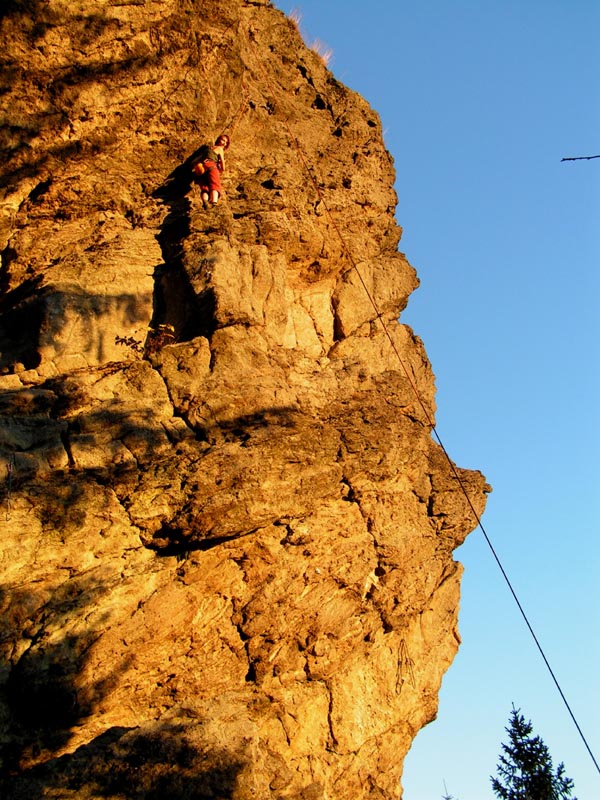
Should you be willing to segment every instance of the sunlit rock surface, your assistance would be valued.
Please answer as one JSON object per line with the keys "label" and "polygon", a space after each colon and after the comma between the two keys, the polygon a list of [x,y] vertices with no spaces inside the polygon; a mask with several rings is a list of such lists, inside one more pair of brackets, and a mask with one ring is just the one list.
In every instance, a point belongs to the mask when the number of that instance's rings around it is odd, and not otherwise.
{"label": "sunlit rock surface", "polygon": [[[378,116],[363,99],[339,83],[302,41],[294,24],[265,0],[77,0],[5,0],[1,16],[2,106],[0,201],[0,467],[4,481],[0,519],[0,795],[7,798],[272,798],[306,800],[399,797],[403,758],[418,730],[435,716],[440,679],[456,654],[460,567],[451,554],[476,523],[446,457],[431,438],[435,381],[421,341],[398,319],[418,281],[398,247],[393,164],[384,146]],[[225,129],[231,136],[221,204],[205,212],[189,167],[199,147]],[[480,472],[457,470],[479,514],[489,490]]]}

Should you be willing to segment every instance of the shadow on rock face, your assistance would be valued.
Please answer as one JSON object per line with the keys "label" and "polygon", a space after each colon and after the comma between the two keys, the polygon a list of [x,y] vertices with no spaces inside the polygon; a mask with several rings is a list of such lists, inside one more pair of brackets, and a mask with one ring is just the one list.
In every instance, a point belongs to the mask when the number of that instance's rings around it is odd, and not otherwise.
{"label": "shadow on rock face", "polygon": [[28,800],[43,796],[65,797],[140,798],[151,800],[224,800],[232,798],[243,763],[230,754],[214,749],[207,749],[194,741],[194,728],[188,724],[168,722],[156,724],[146,730],[114,727],[72,753],[49,761],[44,764],[11,776],[0,783],[0,794],[6,800]]}
{"label": "shadow on rock face", "polygon": [[[2,716],[9,719],[9,732],[2,737],[0,769],[3,773],[18,774],[22,765],[36,760],[43,754],[50,755],[68,743],[72,735],[72,728],[82,719],[92,713],[102,699],[113,686],[118,676],[129,665],[129,660],[111,666],[109,671],[100,678],[86,685],[79,680],[87,662],[90,650],[106,622],[105,615],[98,615],[92,624],[83,626],[82,621],[94,607],[100,597],[110,591],[110,587],[90,577],[78,579],[68,579],[52,592],[24,590],[10,586],[0,587],[0,608],[2,619],[0,634],[3,657],[0,663],[0,669],[7,677],[5,684],[0,687],[0,706],[4,706]],[[22,648],[23,641],[30,642],[20,657],[13,659],[11,653]],[[0,797],[9,796],[0,790]]]}
{"label": "shadow on rock face", "polygon": [[[144,320],[143,295],[123,292],[109,297],[101,293],[89,293],[69,284],[51,286],[43,284],[42,276],[24,282],[18,287],[0,297],[0,374],[9,374],[14,372],[21,363],[25,369],[37,369],[43,361],[42,353],[50,347],[60,358],[69,353],[64,340],[73,329],[71,320],[75,317],[85,325],[86,334],[80,338],[78,357],[88,358],[90,364],[105,365],[109,362],[105,337],[99,333],[98,325],[115,315],[118,320],[118,329],[126,329],[132,325],[141,325]],[[110,345],[120,337],[106,335]]]}

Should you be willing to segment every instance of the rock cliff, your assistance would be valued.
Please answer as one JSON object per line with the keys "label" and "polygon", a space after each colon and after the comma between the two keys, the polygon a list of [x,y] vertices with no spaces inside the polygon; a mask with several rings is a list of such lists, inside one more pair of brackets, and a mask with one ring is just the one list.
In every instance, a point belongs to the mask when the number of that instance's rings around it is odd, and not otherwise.
{"label": "rock cliff", "polygon": [[[294,23],[264,0],[6,0],[0,13],[2,78],[0,220],[0,470],[4,483],[0,521],[0,794],[5,798],[270,798],[302,800],[399,797],[403,758],[418,730],[435,716],[440,682],[458,647],[457,619],[461,568],[451,555],[475,524],[454,472],[431,436],[435,381],[421,341],[398,318],[418,280],[398,248],[393,163],[383,144],[379,118],[363,99],[339,83],[301,39]],[[190,167],[200,147],[223,130],[231,135],[221,204],[205,211]],[[475,507],[481,513],[488,488],[480,473],[458,469]]]}

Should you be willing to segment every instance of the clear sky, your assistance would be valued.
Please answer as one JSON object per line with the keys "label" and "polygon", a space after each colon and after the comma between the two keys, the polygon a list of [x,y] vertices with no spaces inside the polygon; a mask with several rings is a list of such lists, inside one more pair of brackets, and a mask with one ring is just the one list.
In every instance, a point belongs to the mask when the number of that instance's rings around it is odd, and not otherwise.
{"label": "clear sky", "polygon": [[[483,521],[596,759],[600,761],[600,576],[599,511],[600,495],[600,159],[560,163],[562,157],[600,155],[600,0],[276,0],[275,5],[287,13],[296,8],[303,14],[300,26],[307,44],[318,38],[334,51],[330,67],[338,79],[363,95],[381,116],[386,143],[396,162],[397,218],[405,231],[400,245],[422,280],[402,317],[423,339],[437,378],[437,430],[457,465],[481,469],[494,488]],[[442,686],[438,719],[420,733],[405,763],[404,800],[436,800],[447,791],[460,800],[494,798],[490,785],[512,704],[520,708],[550,749],[555,765],[563,760],[579,800],[600,798],[600,778],[540,657],[480,531],[474,531],[456,555],[465,564],[460,619],[463,645]]]}

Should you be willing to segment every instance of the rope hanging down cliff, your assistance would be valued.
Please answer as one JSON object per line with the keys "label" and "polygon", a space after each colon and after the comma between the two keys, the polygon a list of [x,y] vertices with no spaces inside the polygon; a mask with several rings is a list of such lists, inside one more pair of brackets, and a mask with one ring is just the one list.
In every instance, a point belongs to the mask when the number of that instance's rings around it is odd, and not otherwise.
{"label": "rope hanging down cliff", "polygon": [[[317,193],[330,222],[340,241],[343,251],[357,275],[359,281],[381,324],[383,330],[420,406],[431,429],[432,434],[440,447],[476,521],[476,526],[480,529],[498,567],[536,646],[585,747],[600,775],[600,767],[570,706],[511,582],[472,502],[466,487],[440,436],[432,419],[421,397],[411,374],[405,364],[387,327],[375,300],[367,285],[339,227],[329,208],[325,197],[311,169],[307,158],[286,117],[283,117],[283,123],[298,154],[300,160]],[[249,30],[249,40],[272,100],[276,101],[276,94],[271,80],[256,49],[254,32]],[[273,108],[277,107],[273,101]]]}

